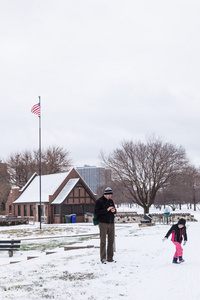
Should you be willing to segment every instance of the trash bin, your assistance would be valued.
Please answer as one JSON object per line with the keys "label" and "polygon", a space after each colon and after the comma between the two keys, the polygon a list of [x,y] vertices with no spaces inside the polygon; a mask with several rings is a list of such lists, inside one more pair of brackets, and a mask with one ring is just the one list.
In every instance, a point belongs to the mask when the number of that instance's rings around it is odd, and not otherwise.
{"label": "trash bin", "polygon": [[146,223],[151,223],[152,221],[152,216],[149,214],[145,214],[144,217],[144,221],[145,219]]}
{"label": "trash bin", "polygon": [[65,215],[65,223],[71,223],[71,215]]}
{"label": "trash bin", "polygon": [[71,223],[75,223],[76,218],[76,214],[72,214],[71,217]]}

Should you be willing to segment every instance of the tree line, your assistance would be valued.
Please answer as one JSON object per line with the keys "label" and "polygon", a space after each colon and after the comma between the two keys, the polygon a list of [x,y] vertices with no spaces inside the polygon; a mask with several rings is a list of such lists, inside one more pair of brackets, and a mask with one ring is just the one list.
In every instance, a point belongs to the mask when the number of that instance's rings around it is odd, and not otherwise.
{"label": "tree line", "polygon": [[[115,199],[117,203],[127,202],[132,203],[136,203],[144,209],[144,213],[148,213],[152,204],[159,206],[164,205],[168,205],[175,209],[178,204],[180,208],[182,204],[194,205],[194,210],[199,202],[200,180],[200,170],[191,164],[183,147],[178,147],[153,136],[147,139],[146,142],[136,141],[123,141],[120,146],[108,155],[101,152],[100,157],[100,161],[102,166],[112,171],[112,180],[108,183],[115,191]],[[28,150],[12,154],[4,162],[7,167],[7,172],[0,172],[0,202],[4,208],[7,199],[11,186],[23,187],[34,173],[39,171],[39,151],[33,150],[34,151]],[[56,146],[52,146],[42,151],[41,160],[42,165],[41,172],[42,175],[64,172],[68,171],[72,166],[72,160],[67,150]],[[100,195],[105,187],[100,187],[98,193]]]}
{"label": "tree line", "polygon": [[181,208],[181,204],[194,204],[194,210],[196,210],[196,204],[200,201],[199,197],[200,187],[200,170],[191,164],[183,147],[178,147],[159,138],[152,136],[147,139],[146,144],[140,141],[136,142],[130,141],[122,141],[121,146],[108,155],[101,153],[101,160],[104,166],[105,167],[111,169],[113,177],[112,184],[118,192],[115,196],[117,202],[128,201],[136,204],[143,208],[144,213],[149,213],[149,209],[153,203],[158,206],[164,205],[168,205],[175,209],[178,204]]}
{"label": "tree line", "polygon": [[[11,187],[14,186],[21,188],[25,185],[34,173],[39,174],[40,158],[39,150],[26,150],[22,152],[18,152],[10,154],[8,158],[1,164],[2,168],[0,168],[0,200],[1,210],[5,210],[5,204],[7,200]],[[41,155],[41,173],[42,175],[59,173],[68,171],[72,165],[72,161],[69,156],[69,152],[61,147],[55,146],[51,146],[46,149],[42,150]]]}

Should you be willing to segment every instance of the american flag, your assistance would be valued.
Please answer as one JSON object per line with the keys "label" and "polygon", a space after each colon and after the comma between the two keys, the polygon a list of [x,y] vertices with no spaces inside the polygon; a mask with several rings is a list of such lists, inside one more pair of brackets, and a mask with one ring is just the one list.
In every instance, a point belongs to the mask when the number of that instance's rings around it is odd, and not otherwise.
{"label": "american flag", "polygon": [[31,112],[38,115],[39,118],[40,116],[41,110],[40,103],[39,103],[37,104],[36,104],[32,107]]}

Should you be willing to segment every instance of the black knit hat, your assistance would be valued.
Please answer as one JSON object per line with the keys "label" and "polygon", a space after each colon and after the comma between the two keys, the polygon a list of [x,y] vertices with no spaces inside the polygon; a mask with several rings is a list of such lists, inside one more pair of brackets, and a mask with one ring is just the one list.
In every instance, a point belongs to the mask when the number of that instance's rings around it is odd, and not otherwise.
{"label": "black knit hat", "polygon": [[104,195],[109,194],[113,194],[113,192],[111,188],[109,187],[107,187],[104,192]]}
{"label": "black knit hat", "polygon": [[182,218],[178,221],[178,225],[184,225],[185,227],[186,221],[186,220]]}

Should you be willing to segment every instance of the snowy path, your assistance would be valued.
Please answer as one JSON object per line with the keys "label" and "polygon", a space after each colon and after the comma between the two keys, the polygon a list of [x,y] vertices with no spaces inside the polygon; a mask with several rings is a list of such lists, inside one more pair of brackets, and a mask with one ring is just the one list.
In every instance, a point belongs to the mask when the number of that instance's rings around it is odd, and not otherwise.
{"label": "snowy path", "polygon": [[[188,231],[188,241],[187,246],[183,247],[184,251],[184,257],[186,261],[182,264],[178,265],[170,264],[174,252],[174,248],[172,244],[169,240],[163,243],[162,251],[158,257],[157,262],[152,257],[152,261],[156,268],[152,268],[142,285],[146,287],[146,291],[149,290],[151,295],[155,300],[162,299],[162,300],[173,299],[195,300],[200,299],[200,288],[199,284],[200,280],[200,274],[199,270],[200,266],[200,258],[198,249],[200,248],[200,236],[198,235],[198,231],[199,223],[188,223],[187,227]],[[138,296],[138,300],[144,298],[149,294],[147,292],[143,292],[141,297]],[[159,292],[155,297],[154,293],[157,289]]]}
{"label": "snowy path", "polygon": [[[66,251],[62,249],[57,249],[57,253],[50,255],[40,255],[40,258],[28,261],[23,261],[17,264],[7,265],[1,266],[0,299],[51,299],[62,300],[66,299],[73,300],[102,300],[113,299],[146,300],[150,299],[159,300],[200,300],[200,289],[199,285],[200,279],[200,256],[198,250],[200,246],[199,223],[187,223],[188,238],[188,242],[184,249],[185,264],[175,265],[171,263],[174,251],[174,247],[170,240],[163,243],[162,240],[170,225],[157,225],[153,227],[139,228],[137,224],[128,224],[116,225],[116,235],[117,251],[115,255],[117,263],[110,263],[106,265],[102,265],[99,261],[99,249],[97,248]],[[84,243],[99,245],[99,239],[92,239]],[[93,230],[98,232],[98,227]]]}

